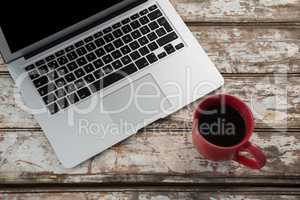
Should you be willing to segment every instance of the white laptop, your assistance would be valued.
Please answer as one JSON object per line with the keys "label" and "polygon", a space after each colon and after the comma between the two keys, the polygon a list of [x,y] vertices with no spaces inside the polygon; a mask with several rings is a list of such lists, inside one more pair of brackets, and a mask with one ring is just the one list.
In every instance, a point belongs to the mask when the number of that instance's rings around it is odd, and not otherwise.
{"label": "white laptop", "polygon": [[17,14],[13,17],[8,17],[1,13],[0,46],[1,53],[18,88],[22,101],[21,107],[33,114],[45,133],[60,161],[67,168],[72,168],[136,133],[140,129],[157,120],[165,117],[223,85],[224,81],[222,77],[168,0],[111,0],[107,1],[88,1],[78,2],[74,1],[68,6],[53,1],[38,3],[34,1],[32,6],[28,1],[15,3],[11,0],[7,5],[6,10],[12,9]]}

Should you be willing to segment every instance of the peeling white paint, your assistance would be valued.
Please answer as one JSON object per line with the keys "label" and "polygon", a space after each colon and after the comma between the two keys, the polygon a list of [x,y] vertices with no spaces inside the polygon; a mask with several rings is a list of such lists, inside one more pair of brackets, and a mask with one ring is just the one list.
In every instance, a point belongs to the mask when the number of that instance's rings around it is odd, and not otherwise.
{"label": "peeling white paint", "polygon": [[260,4],[264,6],[284,6],[292,4],[296,4],[300,2],[299,0],[259,0],[259,4]]}

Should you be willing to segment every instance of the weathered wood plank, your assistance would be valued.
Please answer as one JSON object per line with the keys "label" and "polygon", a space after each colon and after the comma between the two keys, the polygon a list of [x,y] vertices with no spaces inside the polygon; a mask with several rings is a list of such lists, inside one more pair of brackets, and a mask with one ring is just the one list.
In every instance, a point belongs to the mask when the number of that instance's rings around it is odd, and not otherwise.
{"label": "weathered wood plank", "polygon": [[[226,85],[218,92],[226,92],[237,96],[247,102],[254,112],[257,124],[256,128],[300,128],[300,98],[299,100],[300,92],[300,81],[299,77],[270,76],[252,77],[246,77],[239,76],[237,77],[225,77]],[[14,98],[14,86],[12,80],[7,76],[0,76],[0,128],[39,128],[39,126],[33,118],[33,116],[20,109]],[[150,129],[190,129],[193,111],[198,102],[197,102],[185,108],[165,119],[157,122],[148,127]]]}
{"label": "weathered wood plank", "polygon": [[134,191],[127,191],[123,192],[119,191],[105,191],[103,192],[59,192],[31,193],[6,193],[0,194],[0,200],[33,200],[31,199],[40,200],[71,200],[76,199],[76,200],[99,199],[109,199],[144,200],[209,200],[207,199],[213,200],[217,199],[228,200],[242,200],[240,199],[250,200],[298,200],[300,197],[298,194],[283,194],[278,195],[272,194],[257,193],[237,192],[228,192],[216,191],[208,192],[186,191]]}
{"label": "weathered wood plank", "polygon": [[[198,40],[204,48],[218,68],[223,73],[300,73],[300,28],[290,27],[265,27],[247,26],[243,27],[225,26],[191,26],[191,28]],[[6,67],[0,62],[0,72],[7,72]]]}
{"label": "weathered wood plank", "polygon": [[212,0],[208,1],[202,0],[171,0],[176,9],[186,22],[192,22],[259,22],[290,22],[299,21],[300,17],[300,1],[298,0],[231,0],[224,1],[222,0]]}
{"label": "weathered wood plank", "polygon": [[[300,171],[299,167],[300,161],[300,132],[256,132],[251,140],[261,147],[268,157],[268,162],[265,168],[260,171],[252,171],[233,162],[216,163],[205,160],[197,152],[192,144],[190,131],[142,131],[134,136],[111,148],[92,159],[73,169],[64,169],[57,160],[54,153],[42,132],[22,131],[24,132],[6,131],[0,131],[0,183],[80,183],[118,183],[122,182],[133,183],[144,182],[165,184],[172,183],[187,183],[200,184],[225,183],[230,184],[234,183],[247,184],[299,184]],[[276,176],[276,181],[271,181]]]}

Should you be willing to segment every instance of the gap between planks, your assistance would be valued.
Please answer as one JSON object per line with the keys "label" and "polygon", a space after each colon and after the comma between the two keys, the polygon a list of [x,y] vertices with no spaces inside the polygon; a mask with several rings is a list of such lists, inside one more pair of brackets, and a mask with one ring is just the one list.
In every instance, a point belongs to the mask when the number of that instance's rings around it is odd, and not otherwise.
{"label": "gap between planks", "polygon": [[20,186],[1,187],[0,193],[60,193],[72,192],[76,193],[83,192],[191,192],[208,193],[206,192],[236,193],[234,194],[244,193],[264,195],[300,195],[300,187],[260,187],[238,186],[226,186],[228,187],[220,186],[165,186],[142,186],[144,185],[136,186],[132,186],[117,185],[108,187],[106,186],[84,186],[80,185],[66,186],[55,185],[51,186],[45,186],[37,185],[33,187],[24,186],[20,187]]}

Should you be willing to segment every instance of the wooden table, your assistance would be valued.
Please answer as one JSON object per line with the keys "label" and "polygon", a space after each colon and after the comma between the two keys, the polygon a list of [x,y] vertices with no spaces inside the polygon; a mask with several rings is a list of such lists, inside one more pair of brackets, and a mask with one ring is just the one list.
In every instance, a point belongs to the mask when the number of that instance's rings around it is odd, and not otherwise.
{"label": "wooden table", "polygon": [[254,111],[257,123],[253,139],[268,155],[268,163],[262,171],[253,171],[232,162],[216,163],[205,160],[196,151],[191,142],[191,115],[196,103],[187,107],[167,118],[156,122],[134,136],[74,169],[66,170],[59,163],[39,126],[31,115],[24,112],[16,105],[14,97],[14,85],[3,62],[0,65],[0,180],[0,200],[30,199],[115,199],[169,200],[178,199],[235,199],[269,199],[300,199],[300,157],[300,0],[172,0],[173,4],[224,76],[227,83],[221,90],[240,97],[248,103]]}

